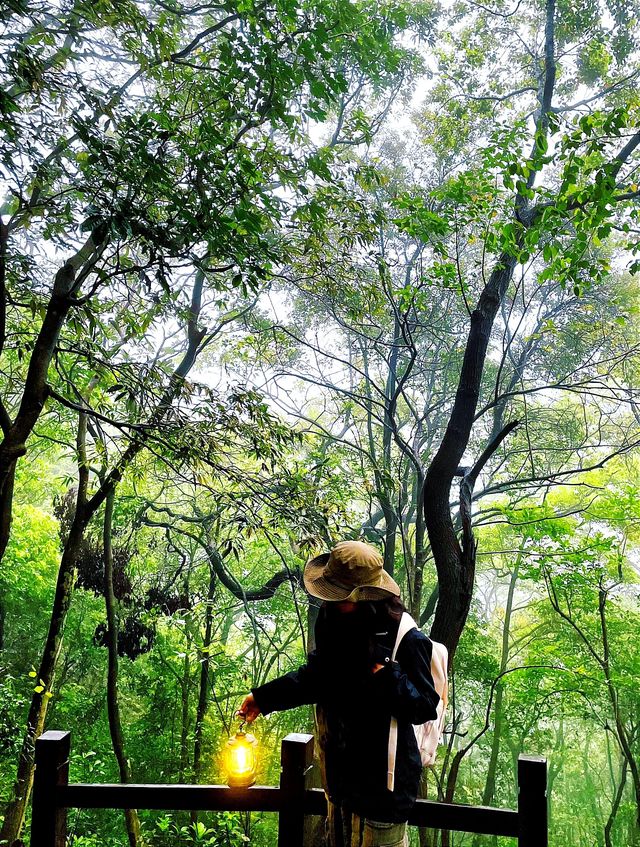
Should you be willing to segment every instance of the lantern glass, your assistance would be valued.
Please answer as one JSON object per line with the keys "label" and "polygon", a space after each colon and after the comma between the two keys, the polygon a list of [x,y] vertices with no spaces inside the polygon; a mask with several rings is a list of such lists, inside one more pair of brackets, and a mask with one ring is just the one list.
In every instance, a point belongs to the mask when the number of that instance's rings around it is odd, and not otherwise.
{"label": "lantern glass", "polygon": [[226,742],[223,756],[228,785],[232,787],[247,787],[255,783],[257,772],[257,741],[253,735],[239,731]]}

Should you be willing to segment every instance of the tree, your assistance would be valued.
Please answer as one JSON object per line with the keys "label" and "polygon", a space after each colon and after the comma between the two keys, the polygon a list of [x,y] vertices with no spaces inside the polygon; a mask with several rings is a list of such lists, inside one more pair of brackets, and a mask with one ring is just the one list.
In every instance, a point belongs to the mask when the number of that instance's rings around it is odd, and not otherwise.
{"label": "tree", "polygon": [[[172,316],[181,292],[180,267],[200,267],[212,292],[259,287],[287,251],[278,229],[304,200],[305,178],[327,173],[332,150],[306,145],[308,121],[323,119],[342,96],[356,109],[360,90],[372,85],[381,90],[412,69],[412,54],[394,44],[395,33],[410,20],[423,32],[429,9],[422,6],[408,16],[402,4],[379,12],[349,3],[285,3],[272,7],[259,2],[242,8],[159,6],[153,13],[133,2],[92,10],[70,1],[55,18],[37,7],[16,8],[6,21],[10,49],[4,54],[2,115],[5,143],[2,162],[8,191],[0,210],[0,347],[15,336],[13,326],[20,326],[19,363],[12,371],[5,394],[0,448],[1,556],[9,535],[13,471],[47,402],[60,399],[48,391],[50,368],[60,357],[60,335],[65,327],[82,327],[81,337],[103,319],[125,329],[121,342],[153,332],[154,321]],[[82,342],[74,345],[74,353],[94,360],[96,351]],[[112,312],[123,300],[129,309],[121,324]],[[55,108],[39,96],[42,89],[50,90]],[[350,96],[350,80],[357,78],[358,90]],[[350,113],[346,106],[340,111],[343,125]],[[39,326],[25,318],[42,315]],[[87,74],[85,58],[96,59]]]}
{"label": "tree", "polygon": [[[471,602],[475,564],[475,546],[468,503],[479,473],[508,430],[509,424],[490,442],[475,464],[462,475],[461,499],[462,539],[456,535],[449,502],[450,488],[468,444],[480,396],[483,372],[493,325],[518,265],[526,266],[541,247],[546,268],[540,271],[544,278],[554,277],[579,292],[586,272],[600,280],[608,265],[601,255],[588,256],[587,248],[593,237],[600,238],[610,232],[612,214],[618,203],[624,219],[627,202],[634,193],[626,175],[640,138],[637,132],[625,137],[627,127],[633,125],[630,111],[618,105],[584,117],[550,148],[549,140],[560,128],[559,113],[565,122],[578,105],[566,103],[564,91],[561,107],[554,98],[560,42],[566,55],[578,32],[565,27],[553,0],[545,5],[544,43],[542,52],[531,51],[537,100],[528,157],[505,162],[513,153],[491,150],[486,164],[498,171],[507,194],[496,192],[490,175],[484,182],[487,212],[497,199],[504,215],[496,231],[490,225],[483,248],[495,256],[495,263],[480,288],[475,306],[470,313],[470,324],[458,386],[444,437],[429,466],[425,477],[424,498],[425,519],[438,574],[439,594],[432,635],[446,643],[453,655]],[[449,209],[470,175],[464,173],[452,178],[442,200]],[[589,153],[597,147],[602,151],[596,162],[589,161]],[[593,136],[601,131],[609,141],[604,147]],[[413,227],[420,218],[419,208],[410,220]],[[561,257],[557,251],[562,242],[568,249]],[[628,54],[623,48],[616,58],[623,61]],[[523,126],[513,123],[510,136]],[[427,228],[430,219],[423,215]]]}
{"label": "tree", "polygon": [[[329,154],[308,149],[301,157],[294,150],[308,120],[323,118],[331,104],[348,91],[350,75],[358,74],[361,89],[369,80],[381,89],[411,67],[411,54],[393,44],[394,32],[408,20],[401,5],[379,13],[342,2],[302,6],[287,2],[273,9],[260,3],[234,10],[159,7],[152,19],[135,3],[91,12],[70,4],[51,31],[36,16],[10,19],[14,48],[5,58],[6,92],[3,102],[3,124],[8,142],[3,160],[11,195],[2,207],[1,258],[2,342],[7,338],[7,319],[19,325],[26,309],[42,310],[42,324],[29,336],[25,375],[14,369],[3,409],[3,440],[0,444],[0,492],[3,502],[0,554],[8,539],[14,471],[48,399],[73,408],[87,418],[101,419],[100,412],[49,387],[51,366],[69,373],[79,361],[95,370],[98,350],[85,342],[100,322],[116,320],[136,303],[141,319],[125,317],[120,349],[152,330],[154,320],[174,310],[188,325],[188,346],[182,361],[158,392],[145,424],[124,423],[133,436],[91,497],[80,424],[78,505],[63,555],[50,630],[39,671],[47,692],[52,682],[80,542],[90,521],[148,440],[148,430],[162,425],[198,354],[212,336],[197,326],[204,290],[255,289],[269,274],[272,263],[287,254],[278,230],[305,192],[295,193],[307,174],[326,172]],[[42,727],[47,706],[43,691],[36,691],[32,702],[13,805],[5,817],[1,838],[12,842],[21,830],[31,773],[33,740]],[[185,265],[197,270],[191,302],[181,305],[180,267]],[[48,269],[48,253],[68,252],[50,286],[39,274]],[[61,112],[43,106],[37,91],[43,84],[51,87]],[[66,326],[76,335],[69,362],[59,341]],[[84,51],[97,53],[98,61],[89,82],[83,73]],[[24,269],[38,277],[37,297],[24,281]],[[123,74],[113,87],[109,61]],[[289,203],[275,192],[285,187],[295,198]],[[422,27],[422,8],[414,19]],[[113,369],[112,361],[96,378]],[[355,48],[350,34],[359,33]],[[20,104],[23,120],[15,119]],[[142,78],[148,87],[139,93]]]}

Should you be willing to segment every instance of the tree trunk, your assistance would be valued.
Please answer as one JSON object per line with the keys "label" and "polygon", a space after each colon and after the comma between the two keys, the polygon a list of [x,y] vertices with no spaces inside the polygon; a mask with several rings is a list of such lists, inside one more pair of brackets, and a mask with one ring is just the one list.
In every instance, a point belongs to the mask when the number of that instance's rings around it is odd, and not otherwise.
{"label": "tree trunk", "polygon": [[[396,537],[399,524],[393,501],[393,485],[391,481],[390,459],[391,449],[391,437],[393,422],[393,415],[388,396],[389,386],[394,384],[395,376],[388,375],[387,379],[384,412],[383,441],[380,461],[378,458],[378,452],[374,434],[373,411],[373,401],[371,393],[372,380],[369,373],[368,351],[363,347],[363,367],[365,375],[365,389],[367,397],[367,431],[368,445],[374,480],[376,497],[382,511],[385,524],[383,559],[383,565],[386,572],[393,576],[395,567],[395,559]],[[395,367],[394,363],[397,359],[397,351],[392,353],[390,368]]]}
{"label": "tree trunk", "polygon": [[[217,577],[215,570],[211,567],[205,614],[205,630],[200,660],[201,666],[200,671],[199,692],[194,731],[193,766],[194,783],[199,784],[201,777],[201,758],[204,723],[208,701],[209,671],[213,626],[213,605],[217,583]],[[196,823],[198,819],[198,813],[194,809],[191,813],[191,822]]]}
{"label": "tree trunk", "polygon": [[[451,767],[447,776],[446,787],[445,791],[444,802],[449,803],[453,803],[460,767],[468,748],[465,748],[454,755]],[[451,839],[451,835],[449,830],[441,830],[441,847],[450,847]]]}
{"label": "tree trunk", "polygon": [[[439,596],[432,633],[434,638],[445,643],[452,661],[470,608],[475,574],[475,543],[471,529],[471,515],[461,544],[454,529],[450,507],[450,492],[452,483],[469,442],[479,398],[482,375],[491,333],[497,312],[505,296],[518,261],[517,254],[522,246],[525,233],[535,220],[537,210],[528,208],[528,202],[523,194],[518,194],[514,201],[513,220],[515,235],[513,248],[501,253],[478,299],[477,305],[470,317],[470,326],[454,403],[442,442],[427,470],[424,501],[425,519],[438,575]],[[536,142],[548,133],[556,73],[555,56],[555,0],[546,0],[544,73],[539,98],[540,107],[536,122]],[[528,189],[533,186],[537,170],[531,169],[526,182]],[[623,154],[632,149],[640,142],[640,138],[627,142]]]}
{"label": "tree trunk", "polygon": [[[86,453],[87,414],[80,413],[77,442],[78,456],[78,493],[75,514],[62,555],[48,633],[38,672],[39,691],[34,690],[27,721],[27,725],[18,761],[16,779],[0,834],[0,844],[5,841],[11,844],[20,837],[32,785],[35,747],[35,740],[42,733],[56,666],[62,643],[63,628],[71,601],[75,579],[75,571],[85,531],[90,520],[122,477],[127,467],[145,446],[147,435],[141,435],[132,441],[91,498],[87,499],[89,468]],[[150,425],[157,425],[162,422],[175,397],[183,386],[185,378],[192,366],[205,333],[197,328],[203,280],[203,275],[198,272],[194,286],[188,328],[188,345],[185,354],[174,372],[149,421]],[[0,446],[0,484],[2,484],[2,446]],[[41,378],[46,379],[46,369]]]}
{"label": "tree trunk", "polygon": [[[7,296],[6,283],[6,262],[9,232],[8,225],[4,223],[0,216],[0,353],[3,352],[6,339]],[[2,407],[3,413],[1,417],[2,428],[5,432],[9,429],[11,422],[3,405]]]}
{"label": "tree trunk", "polygon": [[26,451],[26,442],[42,411],[47,397],[47,379],[49,366],[55,350],[60,331],[73,304],[73,293],[77,285],[78,271],[85,272],[94,260],[101,246],[90,236],[80,250],[63,265],[56,275],[47,309],[30,357],[23,393],[15,420],[4,432],[4,438],[0,446],[0,493],[5,489],[16,462]]}
{"label": "tree trunk", "polygon": [[395,557],[397,534],[399,523],[399,518],[392,499],[393,487],[391,480],[392,450],[392,438],[395,425],[395,416],[397,405],[397,396],[396,392],[399,351],[399,340],[401,336],[401,329],[397,316],[394,320],[393,334],[385,390],[385,399],[382,440],[382,471],[380,477],[383,495],[380,499],[380,504],[384,512],[385,521],[384,568],[392,577],[395,569]]}
{"label": "tree trunk", "polygon": [[[482,796],[482,806],[492,806],[494,802],[498,761],[503,724],[503,709],[504,687],[501,679],[496,686],[494,705],[494,725],[489,762],[487,770],[485,784]],[[503,627],[501,660],[498,673],[503,674],[506,669],[508,661],[508,650],[509,634],[514,592],[521,560],[521,556],[519,556],[511,576],[508,594]],[[483,837],[477,834],[472,841],[473,847],[480,847]],[[490,840],[492,844],[497,845],[497,836],[492,836]]]}
{"label": "tree trunk", "polygon": [[[112,524],[115,489],[112,489],[107,496],[105,504],[103,542],[104,546],[104,592],[107,622],[107,637],[108,659],[107,694],[108,717],[111,740],[119,771],[121,783],[131,783],[130,764],[125,755],[124,742],[118,696],[118,621],[115,596],[113,586],[113,567]],[[126,826],[130,847],[138,847],[141,841],[139,818],[135,809],[124,809]]]}
{"label": "tree trunk", "polygon": [[7,807],[0,835],[0,844],[4,841],[11,845],[20,836],[32,786],[35,740],[43,731],[48,704],[51,696],[55,670],[62,643],[62,637],[66,617],[71,601],[75,579],[75,569],[85,528],[85,524],[79,503],[61,559],[49,628],[38,671],[37,686],[40,690],[34,690],[28,715],[26,730],[19,756],[16,778],[11,799]]}
{"label": "tree trunk", "polygon": [[385,529],[384,548],[383,563],[384,569],[389,575],[394,576],[395,566],[395,559],[397,532],[399,524],[398,518],[395,510],[385,495],[384,499],[381,499],[381,503],[385,516]]}
{"label": "tree trunk", "polygon": [[[549,828],[551,828],[553,823],[552,818],[554,811],[554,806],[551,801],[554,796],[554,785],[557,777],[561,772],[565,758],[564,729],[564,715],[560,714],[558,723],[556,729],[556,739],[547,774],[547,811]],[[609,752],[609,737],[607,734],[607,748]]]}
{"label": "tree trunk", "polygon": [[[437,830],[429,827],[418,827],[418,833],[419,847],[436,847],[437,843]],[[418,797],[421,799],[428,799],[428,778],[431,771],[423,770],[419,788]]]}
{"label": "tree trunk", "polygon": [[623,757],[620,779],[615,794],[611,810],[606,823],[604,831],[604,835],[605,847],[613,847],[611,833],[617,813],[621,804],[622,799],[626,783],[627,771],[627,761]]}
{"label": "tree trunk", "polygon": [[[11,527],[14,485],[15,479],[16,464],[14,463],[10,470],[4,487],[0,493],[0,561],[1,563],[9,540]],[[6,610],[4,592],[4,587],[0,579],[0,651],[4,650],[5,636],[5,630]]]}
{"label": "tree trunk", "polygon": [[63,549],[48,632],[38,671],[38,675],[33,693],[27,720],[27,725],[18,761],[16,777],[11,798],[5,810],[5,816],[0,834],[0,844],[7,842],[10,846],[19,838],[23,825],[32,785],[36,739],[43,731],[49,700],[53,694],[52,690],[56,666],[62,644],[63,631],[74,588],[76,564],[81,551],[81,545],[88,520],[87,497],[89,474],[86,450],[87,415],[79,414],[76,443],[78,466],[78,484],[74,517]]}
{"label": "tree trunk", "polygon": [[475,574],[475,547],[461,544],[454,529],[450,506],[451,485],[468,444],[479,397],[481,379],[492,327],[501,301],[511,280],[517,259],[504,252],[480,296],[477,307],[471,316],[471,324],[454,404],[443,440],[426,473],[424,496],[424,512],[426,525],[438,575],[439,594],[431,636],[447,646],[451,660],[455,653],[470,608]]}
{"label": "tree trunk", "polygon": [[215,597],[217,578],[215,571],[211,569],[205,616],[205,630],[201,656],[201,662],[199,692],[194,732],[193,771],[195,784],[199,783],[201,772],[201,762],[202,740],[204,721],[208,700],[209,671],[213,624],[213,604]]}
{"label": "tree trunk", "polygon": [[428,552],[426,546],[426,529],[422,504],[423,496],[424,478],[418,473],[415,485],[415,562],[415,568],[412,593],[411,614],[420,627],[422,623],[422,598],[424,579],[424,569]]}
{"label": "tree trunk", "polygon": [[183,673],[180,685],[181,693],[181,719],[180,752],[178,782],[182,784],[185,780],[188,766],[189,705],[190,695],[191,669],[190,653],[191,647],[191,639],[189,629],[189,619],[184,629],[186,641],[183,663]]}
{"label": "tree trunk", "polygon": [[13,497],[16,468],[16,461],[9,467],[7,478],[4,486],[0,492],[0,561],[2,560],[10,537],[11,522],[12,518]]}
{"label": "tree trunk", "polygon": [[[489,806],[494,804],[498,760],[503,723],[503,710],[504,686],[502,679],[497,683],[494,707],[494,728],[489,762],[482,799],[482,805]],[[501,656],[499,670],[501,676],[506,671],[509,658],[509,644],[510,628],[515,590],[523,554],[519,553],[514,565],[509,584],[503,627],[502,638]],[[474,847],[479,844],[479,839],[475,839]],[[497,845],[497,837],[495,841]]]}
{"label": "tree trunk", "polygon": [[610,649],[606,611],[606,605],[608,598],[608,591],[601,587],[599,591],[599,613],[603,651],[602,669],[604,673],[615,722],[616,731],[621,750],[631,774],[635,804],[635,830],[634,843],[640,842],[640,770],[631,738],[633,738],[633,732],[629,733],[623,719],[619,704],[618,695],[612,675]]}

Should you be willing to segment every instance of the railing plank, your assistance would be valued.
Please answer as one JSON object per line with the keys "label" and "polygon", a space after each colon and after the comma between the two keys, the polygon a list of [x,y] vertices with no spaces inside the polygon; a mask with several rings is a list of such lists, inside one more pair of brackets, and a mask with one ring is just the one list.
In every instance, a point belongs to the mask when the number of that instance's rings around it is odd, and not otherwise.
{"label": "railing plank", "polygon": [[218,785],[128,784],[83,784],[77,783],[61,788],[58,792],[58,803],[65,808],[161,809],[216,811],[279,811],[281,807],[280,789],[274,786],[256,786],[249,788],[233,788]]}
{"label": "railing plank", "polygon": [[472,833],[518,837],[518,813],[512,810],[491,807],[471,806],[424,800],[418,800],[409,815],[409,825]]}

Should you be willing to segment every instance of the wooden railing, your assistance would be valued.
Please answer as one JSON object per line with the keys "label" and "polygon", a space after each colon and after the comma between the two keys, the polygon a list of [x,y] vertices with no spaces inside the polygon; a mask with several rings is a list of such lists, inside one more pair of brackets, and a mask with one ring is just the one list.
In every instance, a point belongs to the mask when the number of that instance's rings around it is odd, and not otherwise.
{"label": "wooden railing", "polygon": [[[66,840],[66,810],[70,808],[91,808],[223,811],[258,811],[279,813],[278,847],[303,847],[305,815],[322,815],[326,813],[326,800],[322,789],[308,788],[313,756],[313,736],[304,734],[290,734],[282,741],[281,754],[282,769],[279,787],[256,786],[246,789],[197,785],[69,784],[70,732],[47,731],[37,739],[31,834],[31,847],[64,847]],[[502,809],[418,800],[409,817],[410,825],[517,838],[519,847],[548,847],[546,783],[546,761],[540,757],[520,756],[518,764],[518,810]]]}

